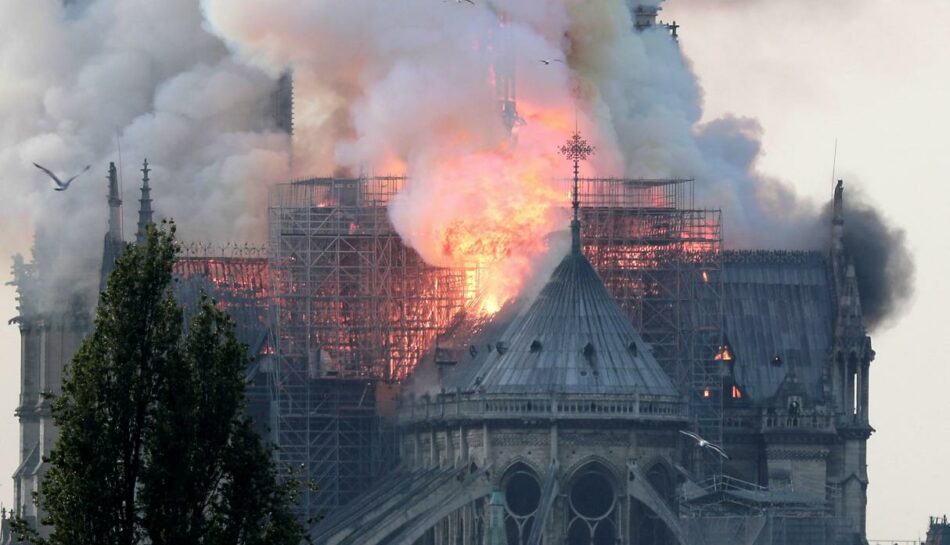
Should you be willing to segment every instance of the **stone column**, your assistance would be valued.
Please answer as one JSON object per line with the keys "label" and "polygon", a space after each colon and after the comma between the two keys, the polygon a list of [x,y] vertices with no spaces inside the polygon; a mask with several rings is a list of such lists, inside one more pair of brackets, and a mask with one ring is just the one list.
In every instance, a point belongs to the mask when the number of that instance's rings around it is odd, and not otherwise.
{"label": "stone column", "polygon": [[856,373],[852,372],[852,367],[853,363],[849,357],[849,361],[845,364],[845,415],[847,420],[852,421],[854,417],[856,405],[855,404],[855,387]]}
{"label": "stone column", "polygon": [[452,466],[456,465],[455,449],[453,443],[452,430],[450,427],[446,427],[445,432],[444,430],[446,444],[445,455],[446,466]]}
{"label": "stone column", "polygon": [[488,423],[484,421],[483,426],[483,457],[484,455],[483,463],[483,467],[489,464],[491,459],[490,436]]}
{"label": "stone column", "polygon": [[862,423],[869,423],[869,366],[870,362],[866,361],[861,364],[861,407]]}

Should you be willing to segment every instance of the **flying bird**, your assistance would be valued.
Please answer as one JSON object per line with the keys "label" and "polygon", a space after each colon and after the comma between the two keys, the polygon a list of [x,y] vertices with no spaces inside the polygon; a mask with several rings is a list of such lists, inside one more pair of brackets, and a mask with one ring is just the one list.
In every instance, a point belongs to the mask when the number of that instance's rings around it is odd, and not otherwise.
{"label": "flying bird", "polygon": [[[475,5],[475,2],[472,0],[455,0],[455,3],[460,4],[464,1],[464,2],[468,2],[470,4]],[[444,2],[449,0],[443,0]]]}
{"label": "flying bird", "polygon": [[541,59],[540,62],[546,65],[550,65],[553,62],[559,62],[563,63],[564,61],[560,59],[553,59],[549,60],[545,59]]}
{"label": "flying bird", "polygon": [[64,182],[51,171],[48,169],[34,162],[34,166],[43,171],[54,181],[57,186],[53,189],[56,191],[65,191],[76,178],[90,169],[91,165],[87,165],[80,173],[73,176]]}
{"label": "flying bird", "polygon": [[707,448],[714,451],[725,459],[729,459],[729,457],[721,447],[704,439],[695,433],[683,430],[678,431],[694,440],[700,448]]}

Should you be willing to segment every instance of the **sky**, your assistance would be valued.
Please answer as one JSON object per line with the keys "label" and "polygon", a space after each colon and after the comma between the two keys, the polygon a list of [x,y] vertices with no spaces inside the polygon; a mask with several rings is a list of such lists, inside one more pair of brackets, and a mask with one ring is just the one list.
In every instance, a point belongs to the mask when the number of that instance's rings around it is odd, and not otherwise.
{"label": "sky", "polygon": [[[950,450],[950,423],[946,401],[950,375],[943,338],[947,333],[950,286],[946,279],[950,258],[950,190],[947,186],[950,162],[945,131],[950,124],[950,57],[946,53],[950,44],[950,2],[943,0],[758,0],[669,0],[661,15],[680,24],[681,43],[705,91],[705,115],[711,119],[728,113],[756,118],[762,126],[764,155],[760,159],[759,170],[789,182],[800,194],[817,199],[830,199],[832,162],[837,139],[837,173],[849,189],[860,187],[870,200],[880,205],[891,222],[904,228],[917,265],[916,296],[903,317],[886,330],[871,333],[876,357],[870,369],[870,419],[876,431],[868,443],[869,500],[867,533],[870,540],[914,539],[925,534],[928,516],[950,512],[950,472],[947,467]],[[730,231],[725,217],[726,238]]]}
{"label": "sky", "polygon": [[[757,119],[761,127],[764,152],[757,166],[763,173],[787,181],[800,195],[820,201],[830,198],[834,149],[837,140],[837,175],[882,207],[891,222],[905,229],[917,264],[917,296],[898,322],[872,335],[877,356],[871,374],[871,422],[877,431],[869,442],[868,538],[885,540],[914,539],[924,533],[928,515],[950,512],[950,472],[943,467],[950,447],[950,425],[945,418],[945,391],[950,385],[950,368],[943,362],[942,329],[948,322],[944,312],[950,305],[950,291],[943,277],[950,257],[948,200],[945,173],[950,172],[950,154],[944,153],[942,129],[950,125],[950,107],[945,100],[950,81],[949,39],[942,30],[950,23],[950,3],[945,0],[793,0],[668,0],[661,16],[680,23],[681,44],[704,88],[705,117],[712,119],[729,114]],[[9,506],[13,495],[10,477],[17,464],[17,425],[13,414],[19,390],[19,339],[15,325],[0,327],[0,488],[0,502]],[[13,289],[3,285],[0,289],[0,316],[5,320],[16,315]],[[8,269],[1,268],[0,280],[8,280]],[[730,218],[724,218],[727,238]]]}

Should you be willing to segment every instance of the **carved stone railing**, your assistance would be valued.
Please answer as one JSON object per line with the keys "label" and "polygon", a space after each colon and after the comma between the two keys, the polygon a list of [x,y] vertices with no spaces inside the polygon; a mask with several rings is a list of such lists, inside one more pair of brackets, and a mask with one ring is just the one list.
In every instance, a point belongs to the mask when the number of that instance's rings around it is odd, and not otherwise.
{"label": "carved stone railing", "polygon": [[660,420],[675,421],[684,420],[687,416],[685,404],[674,398],[634,394],[630,395],[547,396],[539,395],[512,396],[472,394],[441,394],[436,396],[426,396],[406,401],[399,407],[398,420],[404,424],[440,419],[457,420],[480,419],[559,419],[630,420]]}
{"label": "carved stone railing", "polygon": [[824,432],[836,432],[834,417],[829,414],[798,414],[798,415],[784,413],[762,415],[761,428],[763,432],[770,431],[793,430],[806,430]]}

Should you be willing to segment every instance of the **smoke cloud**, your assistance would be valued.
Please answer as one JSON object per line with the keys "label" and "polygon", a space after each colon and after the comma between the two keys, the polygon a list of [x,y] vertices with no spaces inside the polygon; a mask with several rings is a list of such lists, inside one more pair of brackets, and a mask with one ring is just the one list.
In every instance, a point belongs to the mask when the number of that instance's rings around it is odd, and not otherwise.
{"label": "smoke cloud", "polygon": [[[761,128],[753,118],[728,117],[702,123],[702,89],[676,43],[660,28],[636,34],[626,1],[554,2],[531,0],[463,3],[416,0],[384,4],[363,0],[309,2],[285,0],[263,7],[251,0],[205,0],[203,5],[211,25],[246,62],[274,73],[292,67],[298,84],[296,100],[311,117],[298,110],[298,148],[313,171],[342,167],[352,170],[408,173],[412,181],[391,206],[392,219],[403,238],[434,265],[456,264],[459,256],[478,257],[495,264],[496,277],[513,283],[498,290],[507,293],[520,288],[542,256],[552,254],[543,236],[564,223],[564,194],[551,181],[567,172],[555,149],[576,123],[599,150],[586,173],[649,177],[696,177],[698,205],[723,209],[727,245],[738,248],[825,248],[829,227],[819,205],[800,199],[789,185],[758,172]],[[860,272],[869,325],[878,325],[911,294],[911,280],[888,271],[909,271],[909,258],[900,232],[886,225],[880,215],[864,204],[854,203],[848,243]],[[515,83],[519,113],[525,122],[510,139],[498,112],[499,89],[506,89],[508,77]]]}
{"label": "smoke cloud", "polygon": [[[881,329],[893,324],[912,299],[914,291],[915,265],[906,242],[906,234],[904,230],[890,224],[879,209],[875,208],[861,191],[846,188],[843,212],[845,220],[843,240],[845,251],[854,264],[865,324],[871,329]],[[820,219],[826,226],[833,216],[830,202],[822,211]]]}
{"label": "smoke cloud", "polygon": [[[758,172],[761,128],[753,118],[727,117],[702,123],[702,89],[679,48],[662,27],[633,33],[630,7],[623,0],[494,0],[474,3],[430,0],[383,2],[368,0],[170,0],[159,4],[145,0],[34,1],[0,0],[0,30],[6,38],[0,46],[0,113],[6,122],[0,130],[0,169],[14,212],[0,220],[5,231],[22,233],[9,243],[22,249],[28,223],[50,231],[42,247],[57,270],[96,270],[99,253],[99,235],[104,229],[104,173],[122,145],[127,231],[133,230],[139,160],[147,155],[153,165],[155,209],[178,220],[185,239],[263,240],[266,186],[295,174],[330,175],[337,172],[409,175],[409,183],[391,205],[391,219],[404,240],[435,265],[489,264],[488,286],[501,299],[523,289],[540,267],[565,251],[547,235],[566,226],[564,178],[570,167],[556,151],[577,126],[598,150],[583,174],[640,177],[695,177],[698,205],[722,209],[727,245],[736,248],[825,248],[828,228],[821,206],[800,199],[790,185]],[[869,324],[882,324],[911,295],[910,262],[902,235],[869,206],[849,202],[849,247],[858,266]],[[274,128],[270,101],[277,77],[286,70],[294,71],[295,141]],[[65,193],[53,193],[32,160],[69,176],[88,163],[94,168]],[[500,113],[503,98],[518,104],[505,121]]]}
{"label": "smoke cloud", "polygon": [[[47,280],[72,292],[95,293],[102,241],[106,226],[106,174],[110,160],[121,165],[126,238],[134,234],[141,161],[147,156],[152,166],[153,206],[160,216],[174,216],[185,239],[220,241],[264,239],[262,206],[267,181],[288,177],[289,138],[276,130],[269,114],[274,78],[235,60],[221,40],[204,30],[201,12],[194,0],[95,0],[67,2],[60,0],[0,1],[0,119],[0,184],[8,201],[0,225],[5,234],[0,254],[26,250],[34,227],[37,231],[36,258],[57,276]],[[63,177],[73,176],[89,163],[93,167],[64,192],[52,192],[52,182],[30,163],[42,164]]]}

